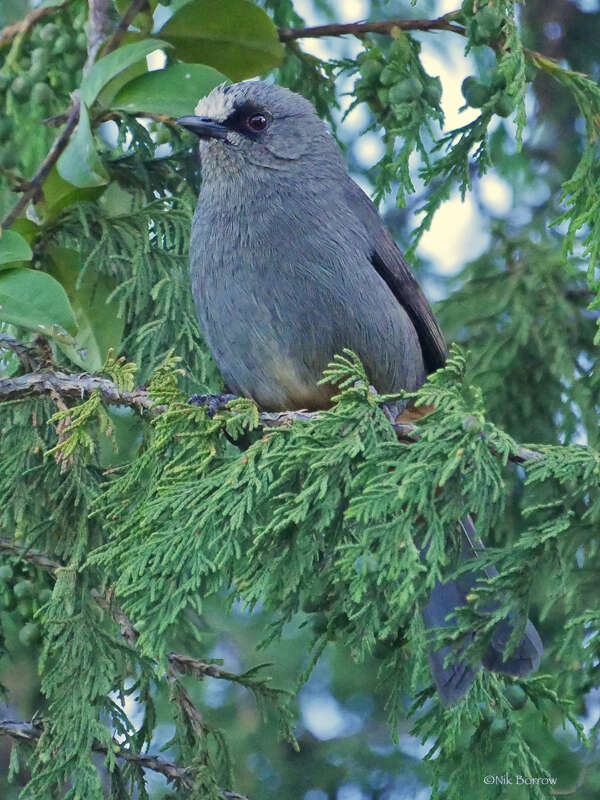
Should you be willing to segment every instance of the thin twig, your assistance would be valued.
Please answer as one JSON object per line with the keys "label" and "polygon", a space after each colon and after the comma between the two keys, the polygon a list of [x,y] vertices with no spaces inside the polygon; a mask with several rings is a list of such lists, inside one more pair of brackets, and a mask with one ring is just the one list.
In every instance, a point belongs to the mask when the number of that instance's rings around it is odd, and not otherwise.
{"label": "thin twig", "polygon": [[37,566],[52,573],[63,566],[60,562],[50,558],[43,553],[25,548],[14,541],[5,537],[0,537],[0,551],[8,553]]}
{"label": "thin twig", "polygon": [[201,713],[195,705],[186,689],[170,670],[169,681],[171,685],[170,692],[170,700],[178,705],[181,712],[186,718],[194,734],[198,738],[204,738],[208,735],[209,730],[204,721]]}
{"label": "thin twig", "polygon": [[22,362],[26,369],[34,371],[39,370],[42,364],[39,353],[35,348],[28,344],[20,342],[8,334],[0,333],[0,350],[7,350],[13,352]]}
{"label": "thin twig", "polygon": [[78,95],[74,92],[72,105],[69,109],[65,127],[54,142],[50,150],[36,173],[28,183],[26,188],[21,197],[6,217],[2,223],[2,228],[7,229],[24,211],[31,200],[36,198],[40,192],[43,183],[65,149],[76,127],[79,118],[80,102]]}
{"label": "thin twig", "polygon": [[[435,19],[411,19],[375,20],[346,23],[335,23],[318,26],[302,28],[278,28],[279,40],[284,43],[304,38],[318,38],[330,36],[354,35],[360,38],[368,33],[391,34],[396,30],[411,31],[449,31],[467,37],[467,31],[465,26],[453,21],[460,13],[459,9]],[[538,52],[527,48],[523,48],[524,55],[534,62],[538,59],[547,59],[551,61],[556,61]],[[503,46],[503,40],[488,43],[492,49],[501,50]],[[543,70],[543,66],[538,63],[536,65]]]}
{"label": "thin twig", "polygon": [[59,10],[67,7],[73,0],[64,0],[62,3],[33,10],[21,20],[7,26],[0,31],[0,47],[4,46],[14,39],[19,34],[25,33],[29,30],[43,18]]}
{"label": "thin twig", "polygon": [[435,19],[401,19],[365,21],[341,24],[337,23],[304,28],[278,28],[279,41],[286,42],[304,38],[315,38],[329,36],[338,36],[347,35],[362,36],[368,33],[377,33],[390,34],[394,29],[407,31],[412,30],[425,31],[438,30],[451,31],[463,35],[467,35],[464,26],[454,23],[452,19],[458,15],[459,11],[455,11]]}
{"label": "thin twig", "polygon": [[243,675],[239,675],[235,673],[228,672],[217,665],[178,653],[173,652],[166,655],[167,659],[172,668],[183,674],[190,675],[200,680],[209,677],[237,683],[248,688],[249,681],[245,679]]}
{"label": "thin twig", "polygon": [[[119,745],[115,742],[112,747],[112,751],[115,757],[161,774],[166,777],[168,781],[187,789],[192,789],[194,784],[194,771],[169,761],[150,755],[145,755],[134,752]],[[28,723],[5,720],[0,722],[0,735],[5,735],[17,740],[35,742],[41,737],[43,730],[41,726]],[[107,755],[109,751],[107,747],[96,741],[92,746],[92,751]],[[238,795],[232,794],[224,790],[220,793],[228,799],[237,797],[241,800],[248,800]]]}
{"label": "thin twig", "polygon": [[[167,655],[167,661],[172,669],[184,675],[190,675],[200,680],[208,677],[236,683],[251,688],[250,681],[241,675],[227,671],[217,665],[183,654],[172,652]],[[140,635],[136,628],[122,610],[114,601],[111,589],[104,594],[95,589],[91,589],[91,595],[96,603],[111,616],[120,628],[122,636],[132,648]],[[53,574],[65,565],[38,551],[25,548],[14,541],[5,537],[0,537],[0,552],[8,553]]]}
{"label": "thin twig", "polygon": [[119,23],[113,34],[104,47],[102,51],[102,57],[117,49],[129,27],[138,13],[145,9],[148,5],[147,0],[132,0],[132,1]]}
{"label": "thin twig", "polygon": [[[175,118],[168,114],[144,111],[127,112],[127,116],[149,119],[163,123],[180,131],[180,127],[177,124]],[[117,110],[111,110],[107,111],[101,111],[90,119],[91,125],[94,127],[100,123],[108,121],[113,121],[120,122],[123,118],[124,112]],[[42,123],[50,127],[57,127],[65,122],[68,116],[66,112],[43,120]]]}
{"label": "thin twig", "polygon": [[137,640],[140,634],[135,628],[133,624],[118,605],[114,602],[112,590],[109,590],[104,594],[92,588],[91,593],[93,598],[99,606],[109,614],[119,627],[123,637],[131,647],[134,647]]}

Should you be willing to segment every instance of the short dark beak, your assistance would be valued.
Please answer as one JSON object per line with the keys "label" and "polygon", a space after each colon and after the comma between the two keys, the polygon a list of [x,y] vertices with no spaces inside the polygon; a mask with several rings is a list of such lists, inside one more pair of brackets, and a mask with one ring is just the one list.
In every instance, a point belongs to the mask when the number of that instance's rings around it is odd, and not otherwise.
{"label": "short dark beak", "polygon": [[191,115],[182,117],[176,120],[176,123],[180,125],[195,134],[202,139],[226,139],[228,132],[229,132],[227,127],[209,118],[205,118]]}

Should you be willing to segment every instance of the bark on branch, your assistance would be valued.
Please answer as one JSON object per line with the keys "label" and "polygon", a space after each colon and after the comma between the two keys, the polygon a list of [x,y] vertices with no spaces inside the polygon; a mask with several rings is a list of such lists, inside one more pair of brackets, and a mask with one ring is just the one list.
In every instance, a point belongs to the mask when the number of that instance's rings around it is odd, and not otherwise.
{"label": "bark on branch", "polygon": [[[194,774],[192,770],[155,756],[137,753],[122,747],[114,742],[113,751],[116,758],[135,764],[140,767],[159,773],[166,777],[167,781],[187,789],[192,789],[194,784]],[[4,720],[0,722],[0,735],[8,736],[16,740],[34,743],[41,737],[43,730],[41,726],[30,723]],[[243,796],[227,790],[220,790],[221,796],[226,800],[249,800]],[[92,751],[106,755],[110,751],[103,745],[97,742],[92,745]]]}
{"label": "bark on branch", "polygon": [[59,568],[63,566],[60,562],[52,559],[40,552],[24,548],[14,541],[5,537],[0,537],[0,551],[10,554],[53,573]]}
{"label": "bark on branch", "polygon": [[146,411],[152,408],[153,402],[145,389],[136,389],[132,392],[120,391],[118,386],[110,380],[94,376],[86,373],[80,374],[68,374],[55,371],[53,372],[34,372],[12,378],[0,379],[0,401],[11,400],[21,398],[34,394],[50,394],[54,392],[59,396],[65,399],[76,399],[80,401],[88,397],[95,391],[100,391],[104,402],[136,408],[139,412]]}
{"label": "bark on branch", "polygon": [[[209,677],[237,683],[244,686],[248,686],[248,682],[243,676],[225,670],[215,664],[183,654],[172,652],[167,655],[168,663],[173,670],[183,674],[190,675],[200,680]],[[111,590],[104,594],[92,588],[91,594],[96,603],[113,618],[119,627],[123,637],[132,648],[139,637],[139,633],[126,615],[114,601]],[[54,574],[59,569],[65,565],[38,551],[25,548],[14,541],[5,537],[0,537],[0,551],[14,556]]]}
{"label": "bark on branch", "polygon": [[280,41],[287,42],[303,38],[318,38],[328,36],[354,35],[359,37],[369,33],[390,34],[394,29],[406,31],[415,30],[421,31],[444,30],[466,35],[465,27],[452,21],[459,14],[458,10],[434,19],[402,19],[366,21],[340,24],[336,23],[304,28],[279,28],[278,32]]}
{"label": "bark on branch", "polygon": [[[26,397],[33,394],[54,394],[66,399],[75,399],[80,401],[90,396],[95,391],[100,391],[104,401],[111,404],[131,407],[140,412],[160,413],[165,407],[153,406],[153,401],[145,389],[137,388],[131,392],[121,391],[117,385],[108,379],[102,378],[85,373],[81,374],[68,374],[57,371],[40,373],[35,372],[13,378],[0,380],[0,402]],[[277,427],[291,424],[295,421],[308,421],[317,417],[319,412],[293,411],[259,412],[259,424],[264,428]],[[409,422],[396,422],[393,426],[399,439],[406,441],[416,441],[419,436],[418,426]],[[521,464],[543,458],[542,453],[519,446],[517,451],[509,456],[510,461]],[[494,456],[500,455],[490,443],[489,448]]]}

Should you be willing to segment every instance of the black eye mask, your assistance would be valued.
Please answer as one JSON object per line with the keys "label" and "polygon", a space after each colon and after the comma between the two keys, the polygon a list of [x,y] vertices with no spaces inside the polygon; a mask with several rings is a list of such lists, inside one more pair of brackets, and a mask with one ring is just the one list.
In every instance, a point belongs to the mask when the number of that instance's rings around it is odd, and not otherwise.
{"label": "black eye mask", "polygon": [[[293,114],[275,117],[270,112],[260,105],[251,101],[247,101],[234,110],[222,123],[225,127],[242,135],[251,141],[260,142],[273,155],[284,160],[295,160],[305,153],[308,140],[304,130],[302,116]],[[262,116],[266,118],[266,127],[262,130],[258,131],[251,128],[248,122],[255,116]],[[277,131],[277,136],[269,136],[270,128],[276,125]]]}
{"label": "black eye mask", "polygon": [[[273,118],[270,113],[255,103],[248,102],[235,109],[235,111],[227,117],[222,124],[231,130],[239,133],[254,141],[259,140],[268,129]],[[263,130],[253,130],[249,123],[252,118],[260,116],[266,118],[266,124]]]}

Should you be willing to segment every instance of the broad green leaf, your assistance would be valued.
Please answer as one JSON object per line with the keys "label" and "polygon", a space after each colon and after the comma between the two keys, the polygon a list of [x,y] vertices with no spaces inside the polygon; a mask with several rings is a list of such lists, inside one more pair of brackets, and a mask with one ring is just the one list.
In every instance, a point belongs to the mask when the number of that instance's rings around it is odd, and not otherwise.
{"label": "broad green leaf", "polygon": [[74,363],[91,372],[98,371],[105,361],[109,348],[117,350],[120,344],[124,326],[124,320],[118,317],[116,304],[107,304],[108,299],[115,286],[114,282],[106,276],[100,276],[89,269],[80,282],[81,258],[76,250],[57,246],[49,250],[53,265],[48,273],[58,280],[67,293],[76,318],[78,330],[73,344],[59,342],[59,347]]}
{"label": "broad green leaf", "polygon": [[10,264],[16,261],[29,261],[32,257],[32,252],[30,247],[26,240],[18,232],[11,230],[5,230],[0,237],[0,270],[4,264]]}
{"label": "broad green leaf", "polygon": [[67,333],[74,334],[77,329],[76,319],[67,295],[60,283],[46,273],[26,268],[17,268],[0,272],[0,320],[66,341],[71,340]]}
{"label": "broad green leaf", "polygon": [[102,208],[104,214],[109,217],[116,217],[129,215],[133,210],[135,202],[135,195],[120,186],[117,181],[112,181],[103,193],[99,200],[99,204]]}
{"label": "broad green leaf", "polygon": [[45,222],[53,220],[61,210],[75,203],[94,200],[106,190],[106,185],[78,188],[61,177],[57,168],[53,167],[44,183],[43,190],[43,199],[36,204],[36,210]]}
{"label": "broad green leaf", "polygon": [[126,84],[148,71],[148,66],[146,56],[121,72],[114,78],[105,85],[98,95],[97,101],[103,108],[112,108],[112,100],[119,90]]}
{"label": "broad green leaf", "polygon": [[218,85],[229,81],[227,77],[211,67],[204,65],[178,63],[165,69],[149,72],[129,82],[117,94],[113,100],[113,107],[125,110],[131,113],[143,111],[159,114],[167,114],[175,118],[192,114],[199,99],[207,94]]}
{"label": "broad green leaf", "polygon": [[63,179],[80,188],[92,187],[105,185],[109,181],[109,177],[99,157],[91,130],[88,112],[83,102],[80,108],[79,122],[76,130],[71,138],[67,147],[58,160],[57,165],[58,172]]}
{"label": "broad green leaf", "polygon": [[197,0],[180,9],[170,18],[159,32],[160,37],[175,46],[175,56],[185,62],[208,64],[236,81],[258,75],[280,64],[283,56],[283,47],[279,41],[277,31],[272,21],[264,11],[248,0]]}
{"label": "broad green leaf", "polygon": [[21,216],[16,219],[12,224],[10,230],[15,232],[25,239],[27,243],[31,248],[40,231],[40,225],[35,223],[31,219]]}
{"label": "broad green leaf", "polygon": [[89,72],[83,79],[80,90],[82,100],[87,106],[91,106],[104,86],[116,76],[128,67],[144,58],[154,50],[164,48],[169,46],[166,42],[155,39],[147,39],[124,45],[96,62]]}

